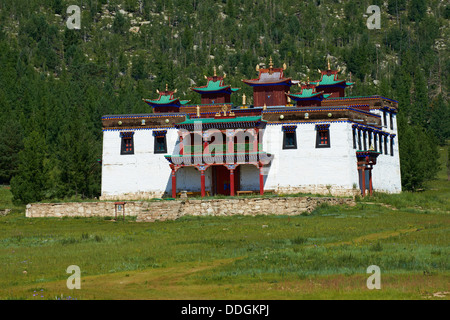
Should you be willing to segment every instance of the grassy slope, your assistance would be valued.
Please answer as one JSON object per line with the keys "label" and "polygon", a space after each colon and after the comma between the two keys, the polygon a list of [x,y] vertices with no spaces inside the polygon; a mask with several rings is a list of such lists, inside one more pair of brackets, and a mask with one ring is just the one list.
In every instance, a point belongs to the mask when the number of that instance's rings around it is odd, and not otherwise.
{"label": "grassy slope", "polygon": [[[130,220],[114,222],[102,219],[26,219],[23,214],[23,207],[15,207],[13,214],[0,219],[0,299],[54,299],[61,296],[82,299],[332,299],[419,299],[426,298],[443,299],[433,293],[449,291],[449,194],[450,184],[442,173],[431,189],[418,194],[380,195],[358,203],[357,207],[320,207],[311,216],[203,217],[185,217],[177,221],[148,223],[136,223]],[[80,266],[82,274],[82,289],[73,291],[66,289],[66,267],[74,264]],[[381,268],[381,290],[367,290],[367,267],[374,264]],[[7,207],[10,200],[9,191],[1,187],[0,206]],[[448,293],[442,297],[448,299]]]}

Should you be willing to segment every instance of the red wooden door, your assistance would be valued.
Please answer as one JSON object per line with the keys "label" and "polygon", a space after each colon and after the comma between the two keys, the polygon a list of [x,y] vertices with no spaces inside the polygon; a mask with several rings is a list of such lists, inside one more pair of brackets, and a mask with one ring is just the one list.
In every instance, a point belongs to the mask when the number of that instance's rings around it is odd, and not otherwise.
{"label": "red wooden door", "polygon": [[[223,195],[230,195],[230,170],[224,166],[219,165],[213,167],[215,179],[214,179],[216,184],[215,187],[215,193]],[[240,188],[240,167],[237,167],[234,171],[234,182],[235,194]]]}

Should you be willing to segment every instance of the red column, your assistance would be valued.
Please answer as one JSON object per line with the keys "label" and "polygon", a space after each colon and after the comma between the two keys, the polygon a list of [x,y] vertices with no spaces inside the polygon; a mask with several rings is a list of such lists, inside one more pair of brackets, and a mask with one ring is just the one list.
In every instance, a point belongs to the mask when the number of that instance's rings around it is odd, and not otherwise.
{"label": "red column", "polygon": [[206,194],[205,189],[205,175],[204,170],[201,170],[201,197],[205,197]]}
{"label": "red column", "polygon": [[365,166],[364,164],[361,168],[362,178],[362,197],[365,197],[365,192],[366,188],[365,183]]}
{"label": "red column", "polygon": [[173,168],[172,171],[172,198],[176,198],[176,172]]}
{"label": "red column", "polygon": [[234,169],[230,169],[230,196],[234,196],[235,194],[234,177]]}
{"label": "red column", "polygon": [[260,186],[260,195],[264,195],[264,181],[263,168],[262,165],[259,169],[260,173],[259,172]]}
{"label": "red column", "polygon": [[372,179],[372,169],[370,169],[369,172],[369,193],[371,197],[373,192]]}

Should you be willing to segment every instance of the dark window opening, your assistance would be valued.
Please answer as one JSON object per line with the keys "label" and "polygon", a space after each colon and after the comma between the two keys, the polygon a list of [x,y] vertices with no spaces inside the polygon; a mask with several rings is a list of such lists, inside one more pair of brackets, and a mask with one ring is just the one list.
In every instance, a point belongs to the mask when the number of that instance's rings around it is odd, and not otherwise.
{"label": "dark window opening", "polygon": [[367,132],[365,131],[363,131],[363,141],[364,149],[362,150],[367,150],[367,145],[366,138]]}
{"label": "dark window opening", "polygon": [[167,153],[167,148],[166,137],[164,136],[160,137],[155,137],[154,146],[154,153],[156,154]]}
{"label": "dark window opening", "polygon": [[329,130],[318,130],[317,133],[316,144],[316,148],[329,148],[330,146],[330,139]]}
{"label": "dark window opening", "polygon": [[383,126],[386,127],[387,127],[387,121],[386,112],[387,111],[383,110]]}
{"label": "dark window opening", "polygon": [[361,135],[361,130],[358,130],[358,150],[362,150]]}
{"label": "dark window opening", "polygon": [[390,150],[391,156],[394,156],[394,137],[391,137]]}
{"label": "dark window opening", "polygon": [[390,113],[390,129],[393,130],[394,129],[393,120],[393,113]]}
{"label": "dark window opening", "polygon": [[352,130],[353,142],[353,149],[356,149],[356,129],[354,129]]}
{"label": "dark window opening", "polygon": [[283,139],[283,149],[297,149],[296,133],[295,131],[293,132],[284,132]]}
{"label": "dark window opening", "polygon": [[388,153],[387,142],[388,138],[387,136],[384,136],[384,149],[386,156]]}
{"label": "dark window opening", "polygon": [[129,137],[122,137],[121,148],[121,155],[135,154],[134,153],[134,144],[133,137],[131,136]]}

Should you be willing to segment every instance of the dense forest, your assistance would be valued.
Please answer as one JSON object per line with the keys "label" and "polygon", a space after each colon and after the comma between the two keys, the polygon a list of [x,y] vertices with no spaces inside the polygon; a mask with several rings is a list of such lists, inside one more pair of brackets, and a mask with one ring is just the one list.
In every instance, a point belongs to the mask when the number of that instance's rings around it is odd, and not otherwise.
{"label": "dense forest", "polygon": [[[250,98],[253,91],[240,80],[256,77],[255,66],[272,58],[276,67],[287,63],[287,75],[297,80],[318,79],[318,69],[324,69],[329,58],[332,66],[343,70],[341,77],[357,82],[347,94],[356,95],[379,94],[399,101],[399,141],[403,189],[413,191],[424,187],[425,182],[433,178],[438,170],[437,151],[450,137],[450,109],[448,98],[450,85],[449,34],[450,6],[447,1],[431,0],[323,0],[307,1],[273,0],[0,0],[0,184],[10,184],[16,201],[24,203],[57,198],[94,198],[100,195],[102,137],[101,116],[108,114],[141,113],[151,112],[141,98],[156,98],[155,89],[176,88],[179,97],[199,104],[199,96],[189,89],[192,85],[204,85],[204,75],[211,75],[216,65],[219,73],[226,72],[228,83],[242,90],[232,99],[238,105],[244,92]],[[371,4],[381,7],[381,29],[368,29],[366,10]],[[67,9],[71,4],[81,7],[81,29],[68,29],[66,23],[71,14]]]}

